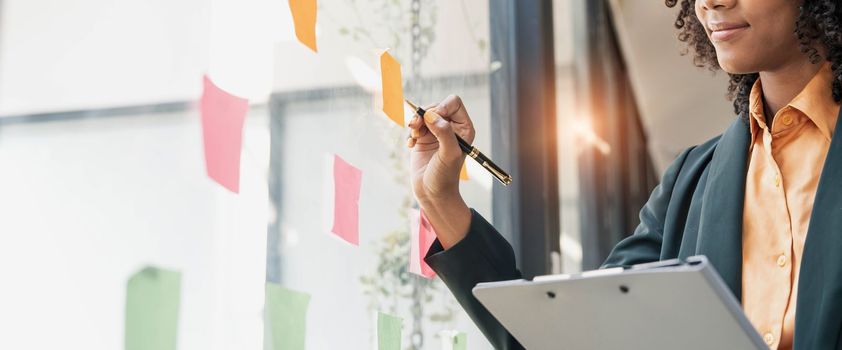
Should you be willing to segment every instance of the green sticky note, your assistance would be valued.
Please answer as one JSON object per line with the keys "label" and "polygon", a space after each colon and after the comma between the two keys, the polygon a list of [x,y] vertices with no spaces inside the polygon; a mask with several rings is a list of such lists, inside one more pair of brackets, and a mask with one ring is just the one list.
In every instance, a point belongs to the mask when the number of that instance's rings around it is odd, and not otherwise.
{"label": "green sticky note", "polygon": [[287,289],[272,283],[266,283],[266,312],[267,322],[269,329],[266,333],[270,338],[271,349],[280,350],[301,350],[305,349],[305,337],[306,313],[311,295]]}
{"label": "green sticky note", "polygon": [[402,321],[401,318],[380,312],[378,312],[378,322],[377,320],[378,328],[378,350],[400,350],[401,346],[401,325]]}
{"label": "green sticky note", "polygon": [[180,272],[151,267],[146,267],[129,278],[127,285],[126,297],[125,340],[124,344],[125,350],[175,350],[177,342],[178,315],[180,300],[181,276]]}
{"label": "green sticky note", "polygon": [[455,350],[467,350],[467,337],[466,333],[462,332],[458,332],[452,339],[452,349]]}

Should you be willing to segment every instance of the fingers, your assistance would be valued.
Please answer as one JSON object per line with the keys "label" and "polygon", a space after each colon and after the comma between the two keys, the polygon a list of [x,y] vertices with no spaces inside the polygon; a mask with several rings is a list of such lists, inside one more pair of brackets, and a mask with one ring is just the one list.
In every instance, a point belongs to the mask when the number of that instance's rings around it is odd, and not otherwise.
{"label": "fingers", "polygon": [[[419,128],[416,128],[410,129],[410,137],[413,138],[418,138],[422,136],[422,131],[420,130],[420,126]],[[425,130],[424,129],[423,133],[426,133],[426,127]]]}
{"label": "fingers", "polygon": [[[425,150],[434,147],[437,141],[433,135],[429,131],[421,117],[416,114],[410,121],[408,125],[410,129],[410,134],[407,143],[407,148],[412,148],[418,145],[422,145]],[[422,108],[428,110],[433,108],[438,104],[429,104]]]}
{"label": "fingers", "polygon": [[413,136],[414,137],[420,137],[426,130],[425,126],[421,118],[417,116],[414,116],[411,120],[408,125]]}
{"label": "fingers", "polygon": [[462,100],[458,95],[450,95],[441,102],[439,104],[435,109],[441,116],[448,120],[453,122],[452,126],[457,134],[469,143],[472,143],[475,137],[475,130],[472,121]]}
{"label": "fingers", "polygon": [[[426,121],[416,115],[409,123],[410,131],[409,140],[407,140],[407,147],[412,148],[418,145],[424,145],[424,149],[438,147],[437,143],[443,139],[437,134],[436,125],[441,125],[438,130],[444,132],[445,125],[439,123],[436,119],[443,119],[447,124],[446,128],[450,129],[447,140],[455,139],[452,134],[457,134],[467,141],[468,143],[472,143],[475,136],[475,132],[472,122],[460,97],[456,95],[450,95],[438,104],[431,104],[424,107],[427,112]],[[453,142],[457,148],[456,153],[461,154],[461,150],[458,147],[458,143]],[[444,146],[449,154],[453,147]]]}
{"label": "fingers", "polygon": [[462,152],[459,146],[451,123],[436,113],[436,109],[427,110],[424,120],[426,126],[439,143],[440,151],[440,156],[443,160],[450,161],[455,161],[461,159]]}
{"label": "fingers", "polygon": [[407,148],[413,148],[417,144],[427,144],[436,142],[435,137],[431,134],[421,118],[416,116],[411,119],[409,125],[410,131],[409,136],[407,142]]}
{"label": "fingers", "polygon": [[466,123],[470,123],[470,118],[464,105],[461,98],[456,95],[449,95],[435,107],[436,112],[443,117],[455,123],[461,124]]}

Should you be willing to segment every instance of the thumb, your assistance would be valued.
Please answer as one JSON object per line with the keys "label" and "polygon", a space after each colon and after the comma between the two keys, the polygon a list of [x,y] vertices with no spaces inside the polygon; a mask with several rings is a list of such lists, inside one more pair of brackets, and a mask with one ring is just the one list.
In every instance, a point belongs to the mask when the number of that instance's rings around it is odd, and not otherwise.
{"label": "thumb", "polygon": [[439,151],[443,160],[452,161],[458,160],[461,156],[462,153],[457,141],[455,133],[450,122],[445,119],[436,113],[434,109],[430,109],[425,114],[423,118],[427,127],[436,138],[441,146]]}

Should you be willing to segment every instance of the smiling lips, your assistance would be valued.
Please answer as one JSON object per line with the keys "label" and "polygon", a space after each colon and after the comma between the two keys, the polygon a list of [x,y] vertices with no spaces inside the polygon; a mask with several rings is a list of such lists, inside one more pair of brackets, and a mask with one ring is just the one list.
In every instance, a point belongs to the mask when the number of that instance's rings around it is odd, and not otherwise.
{"label": "smiling lips", "polygon": [[745,31],[749,26],[748,24],[744,23],[710,22],[709,27],[712,31],[710,35],[712,40],[717,41],[726,41]]}

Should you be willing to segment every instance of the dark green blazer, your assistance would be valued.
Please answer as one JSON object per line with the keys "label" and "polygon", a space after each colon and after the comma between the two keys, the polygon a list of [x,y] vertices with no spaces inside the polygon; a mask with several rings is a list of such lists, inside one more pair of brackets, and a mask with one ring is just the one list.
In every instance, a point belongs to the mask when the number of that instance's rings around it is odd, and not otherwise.
{"label": "dark green blazer", "polygon": [[[742,241],[742,216],[750,134],[748,124],[738,117],[723,134],[707,142],[683,151],[665,172],[661,180],[640,212],[640,223],[633,234],[617,244],[602,267],[624,266],[674,258],[684,258],[695,255],[706,255],[736,297],[741,299]],[[820,177],[800,268],[794,339],[794,350],[827,349],[842,349],[842,138],[834,136]],[[522,348],[500,324],[473,296],[471,290],[479,282],[520,279],[511,245],[485,219],[472,210],[471,226],[466,237],[445,252],[437,239],[424,259],[446,284],[469,315],[493,345],[499,349],[515,349]],[[842,135],[838,121],[833,135]]]}

